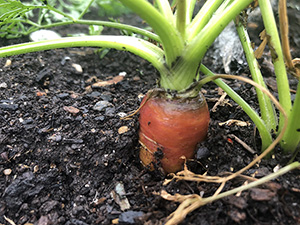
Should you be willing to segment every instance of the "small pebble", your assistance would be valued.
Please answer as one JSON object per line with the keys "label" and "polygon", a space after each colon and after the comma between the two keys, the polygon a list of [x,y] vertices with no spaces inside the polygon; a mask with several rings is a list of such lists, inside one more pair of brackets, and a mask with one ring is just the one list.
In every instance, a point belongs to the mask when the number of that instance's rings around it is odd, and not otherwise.
{"label": "small pebble", "polygon": [[205,158],[209,156],[210,152],[207,147],[202,147],[202,146],[197,149],[196,158],[199,159]]}
{"label": "small pebble", "polygon": [[123,212],[119,217],[119,223],[134,224],[135,224],[135,220],[134,220],[135,218],[143,216],[145,214],[141,211],[134,211],[128,210],[130,211]]}
{"label": "small pebble", "polygon": [[97,121],[104,121],[105,119],[105,117],[103,116],[99,116],[94,119]]}
{"label": "small pebble", "polygon": [[105,115],[109,116],[113,116],[115,112],[115,107],[109,107],[105,109]]}
{"label": "small pebble", "polygon": [[99,97],[101,94],[101,93],[97,91],[95,91],[91,92],[89,95],[88,93],[88,97],[95,98]]}
{"label": "small pebble", "polygon": [[11,174],[12,170],[10,169],[6,169],[3,171],[4,175],[9,176]]}
{"label": "small pebble", "polygon": [[61,93],[56,96],[59,97],[61,99],[66,99],[69,95],[69,93]]}
{"label": "small pebble", "polygon": [[82,73],[83,71],[82,67],[81,66],[81,65],[73,63],[72,65],[73,69],[74,67],[77,73]]}
{"label": "small pebble", "polygon": [[61,65],[65,65],[66,62],[71,60],[72,59],[68,56],[64,57],[61,61]]}
{"label": "small pebble", "polygon": [[0,109],[10,111],[10,110],[14,111],[18,109],[19,107],[19,105],[17,104],[13,104],[12,102],[6,103],[8,102],[2,102],[4,103],[0,103]]}
{"label": "small pebble", "polygon": [[7,59],[5,64],[4,67],[7,67],[11,66],[12,61],[9,59]]}
{"label": "small pebble", "polygon": [[61,38],[61,36],[57,33],[53,31],[49,30],[42,29],[31,33],[29,36],[32,42],[33,41],[39,41],[55,39]]}
{"label": "small pebble", "polygon": [[114,105],[111,105],[113,104],[107,101],[100,101],[96,103],[93,107],[93,109],[97,111],[101,111],[106,108]]}
{"label": "small pebble", "polygon": [[0,88],[6,89],[8,87],[7,83],[4,82],[0,84]]}
{"label": "small pebble", "polygon": [[117,75],[122,76],[126,76],[128,74],[124,71],[122,72],[121,72]]}
{"label": "small pebble", "polygon": [[122,117],[126,117],[127,115],[127,114],[123,112],[119,112],[117,115],[122,118]]}

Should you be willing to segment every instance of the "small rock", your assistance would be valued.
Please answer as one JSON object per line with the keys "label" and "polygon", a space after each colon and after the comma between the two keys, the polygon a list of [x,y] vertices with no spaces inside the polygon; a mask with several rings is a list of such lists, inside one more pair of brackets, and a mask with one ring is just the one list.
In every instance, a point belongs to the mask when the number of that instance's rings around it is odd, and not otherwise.
{"label": "small rock", "polygon": [[124,112],[119,112],[117,115],[122,118],[122,117],[126,117],[128,115]]}
{"label": "small rock", "polygon": [[196,158],[199,159],[205,158],[205,157],[209,156],[210,153],[207,147],[204,147],[202,146],[197,149]]}
{"label": "small rock", "polygon": [[[23,125],[31,124],[35,121],[31,118],[26,119],[22,120],[22,122],[20,121]],[[21,119],[21,118],[20,117],[20,119]]]}
{"label": "small rock", "polygon": [[113,104],[107,101],[101,101],[97,102],[94,106],[93,109],[97,111],[101,111],[106,108],[112,106],[113,106]]}
{"label": "small rock", "polygon": [[3,88],[4,89],[8,87],[7,83],[4,82],[0,84],[0,88]]}
{"label": "small rock", "polygon": [[97,121],[104,121],[105,119],[105,117],[103,116],[99,116],[94,119]]}
{"label": "small rock", "polygon": [[58,39],[62,37],[58,34],[58,33],[51,30],[42,29],[31,33],[29,36],[32,42],[33,41],[41,41],[45,40]]}
{"label": "small rock", "polygon": [[14,104],[12,101],[8,100],[1,100],[0,103],[0,109],[4,109],[3,110],[11,111],[9,110],[13,111],[17,110],[19,107],[19,105],[18,104]]}
{"label": "small rock", "polygon": [[12,170],[10,169],[5,169],[3,172],[5,176],[9,176],[11,174]]}
{"label": "small rock", "polygon": [[4,67],[7,67],[11,66],[12,61],[9,59],[7,59],[5,64]]}
{"label": "small rock", "polygon": [[61,61],[61,65],[65,65],[66,62],[71,60],[72,59],[68,56],[64,57]]}
{"label": "small rock", "polygon": [[62,140],[62,136],[59,134],[54,134],[47,139],[50,140],[57,142],[60,142]]}
{"label": "small rock", "polygon": [[117,75],[122,76],[123,76],[123,77],[127,75],[128,74],[124,71],[122,72],[121,72]]}
{"label": "small rock", "polygon": [[87,96],[92,98],[96,98],[100,96],[101,94],[101,93],[97,91],[94,91],[89,94]]}
{"label": "small rock", "polygon": [[69,93],[61,93],[56,96],[59,97],[61,99],[66,99],[69,95]]}
{"label": "small rock", "polygon": [[109,116],[113,116],[115,112],[115,107],[109,107],[105,109],[105,115]]}
{"label": "small rock", "polygon": [[122,211],[124,211],[130,208],[130,204],[126,196],[126,191],[125,193],[124,185],[122,183],[118,182],[116,185],[115,189],[110,193],[112,198],[113,198],[115,202],[119,205]]}
{"label": "small rock", "polygon": [[47,68],[46,68],[42,70],[37,74],[37,75],[35,79],[37,83],[38,83],[45,86],[47,85],[49,81],[53,76],[51,70]]}
{"label": "small rock", "polygon": [[102,93],[100,97],[102,100],[107,101],[112,101],[112,93],[106,91]]}
{"label": "small rock", "polygon": [[81,66],[81,65],[74,63],[73,62],[72,67],[77,71],[75,72],[81,74],[83,71],[82,67]]}
{"label": "small rock", "polygon": [[135,220],[134,220],[135,218],[143,216],[145,214],[141,211],[125,211],[127,212],[123,212],[119,217],[119,223],[134,224],[135,224]]}

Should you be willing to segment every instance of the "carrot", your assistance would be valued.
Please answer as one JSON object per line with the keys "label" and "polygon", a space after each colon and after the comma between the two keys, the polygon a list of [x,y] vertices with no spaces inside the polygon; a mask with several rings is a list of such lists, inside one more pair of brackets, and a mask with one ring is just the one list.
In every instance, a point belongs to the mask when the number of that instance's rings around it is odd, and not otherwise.
{"label": "carrot", "polygon": [[198,96],[191,98],[185,98],[171,97],[165,92],[161,92],[158,94],[150,96],[146,95],[141,104],[139,121],[140,125],[139,140],[141,144],[140,153],[140,158],[143,164],[153,170],[157,165],[161,164],[161,166],[166,173],[176,172],[181,169],[184,162],[183,156],[187,159],[193,158],[197,144],[205,139],[206,137],[210,119],[207,104],[204,97],[200,92]]}

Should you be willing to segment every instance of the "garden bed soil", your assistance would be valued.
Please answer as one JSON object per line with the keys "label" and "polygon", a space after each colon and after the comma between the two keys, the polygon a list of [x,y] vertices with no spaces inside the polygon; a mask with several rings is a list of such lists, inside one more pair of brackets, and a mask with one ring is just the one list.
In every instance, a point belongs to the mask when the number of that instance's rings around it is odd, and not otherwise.
{"label": "garden bed soil", "polygon": [[[163,186],[163,182],[166,177],[159,169],[152,172],[147,171],[141,164],[138,157],[139,148],[138,137],[138,114],[126,121],[119,118],[139,108],[141,96],[156,85],[158,74],[148,62],[127,52],[119,52],[111,50],[101,59],[95,48],[69,48],[33,53],[0,59],[1,90],[0,95],[0,189],[0,224],[59,224],[74,225],[97,224],[163,224],[168,216],[175,210],[178,204],[163,199],[155,194],[165,189],[170,193],[212,195],[217,188],[218,184],[180,181]],[[271,185],[265,185],[225,198],[204,206],[189,214],[182,224],[300,224],[300,175],[298,169],[272,181]],[[218,87],[212,83],[202,89],[211,110],[211,120],[207,139],[198,148],[195,160],[188,162],[188,168],[195,173],[214,175],[238,170],[250,163],[260,151],[260,141],[254,125],[238,105],[227,97],[228,101],[212,110],[222,93]],[[284,156],[278,147],[272,158],[263,160],[244,174],[260,178],[286,165],[291,156]],[[258,111],[254,87],[230,80],[230,85]],[[228,190],[243,184],[245,180],[237,179],[227,183],[224,190]],[[230,125],[219,125],[230,119],[240,120],[250,123],[246,126],[241,126],[235,123]],[[237,137],[254,149],[255,154],[249,152],[231,136]],[[25,40],[2,40],[2,45]],[[249,71],[245,67],[241,74],[248,75]],[[95,84],[101,81],[109,81],[101,86]],[[295,159],[300,161],[299,154]]]}

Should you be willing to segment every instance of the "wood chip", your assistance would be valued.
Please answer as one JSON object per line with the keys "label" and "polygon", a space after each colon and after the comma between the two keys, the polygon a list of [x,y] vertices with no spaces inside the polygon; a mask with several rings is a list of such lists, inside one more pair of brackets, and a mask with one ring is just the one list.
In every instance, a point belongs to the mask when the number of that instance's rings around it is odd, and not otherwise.
{"label": "wood chip", "polygon": [[72,106],[64,106],[63,109],[68,112],[74,115],[75,115],[80,112],[80,110]]}
{"label": "wood chip", "polygon": [[38,91],[36,92],[36,96],[40,97],[43,96],[47,96],[46,92]]}
{"label": "wood chip", "polygon": [[125,133],[130,129],[126,126],[123,126],[118,129],[118,133],[121,134]]}
{"label": "wood chip", "polygon": [[96,206],[101,204],[105,202],[107,199],[108,198],[102,197],[101,198],[93,200],[92,204],[93,202],[93,206],[94,204]]}
{"label": "wood chip", "polygon": [[13,220],[12,220],[8,218],[4,215],[3,217],[8,223],[12,225],[16,225]]}
{"label": "wood chip", "polygon": [[252,188],[250,193],[250,197],[254,200],[259,201],[267,201],[272,199],[276,194],[276,192],[270,191],[272,190],[257,188]]}
{"label": "wood chip", "polygon": [[224,122],[219,123],[219,126],[223,126],[225,125],[232,126],[230,125],[245,126],[250,126],[251,124],[251,123],[247,121],[242,121],[233,119],[229,119],[231,120],[228,120]]}
{"label": "wood chip", "polygon": [[93,84],[92,87],[101,87],[110,85],[119,83],[121,81],[124,79],[124,76],[120,75],[117,76],[109,80],[105,81],[100,81],[96,83]]}

